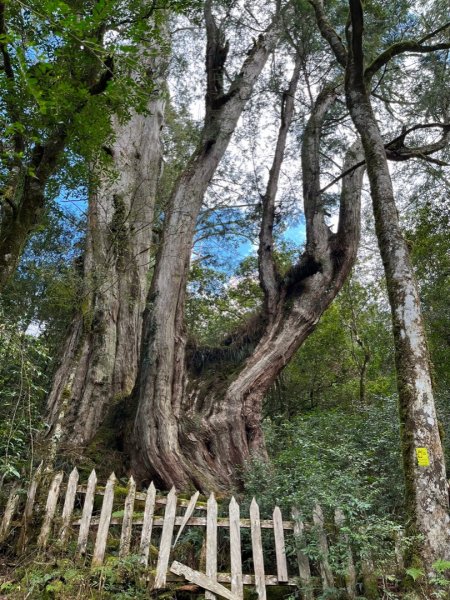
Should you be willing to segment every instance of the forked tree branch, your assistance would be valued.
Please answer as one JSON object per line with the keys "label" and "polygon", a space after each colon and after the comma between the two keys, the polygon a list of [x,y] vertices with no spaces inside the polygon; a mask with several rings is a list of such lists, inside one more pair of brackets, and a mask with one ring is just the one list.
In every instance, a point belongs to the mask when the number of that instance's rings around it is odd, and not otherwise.
{"label": "forked tree branch", "polygon": [[265,304],[265,311],[270,321],[275,314],[279,296],[279,274],[276,267],[273,251],[274,250],[273,229],[275,214],[275,201],[277,193],[280,173],[284,157],[288,132],[292,123],[294,113],[295,95],[299,79],[302,63],[301,55],[297,53],[292,77],[287,89],[282,96],[281,119],[274,157],[265,194],[262,198],[262,217],[259,238],[259,247],[258,251],[260,284],[264,292]]}
{"label": "forked tree branch", "polygon": [[308,0],[315,12],[317,23],[322,36],[328,42],[341,66],[345,68],[346,66],[348,57],[345,45],[340,37],[332,26],[326,15],[324,7],[323,0]]}
{"label": "forked tree branch", "polygon": [[[388,160],[395,162],[399,162],[409,160],[414,158],[421,159],[431,162],[440,166],[448,166],[447,162],[431,158],[430,155],[445,148],[448,144],[450,135],[450,124],[433,123],[427,124],[418,124],[406,130],[399,136],[384,145],[385,147]],[[409,133],[422,129],[427,129],[429,128],[443,128],[443,133],[440,139],[436,143],[413,147],[408,147],[404,145],[404,140]],[[320,190],[321,195],[329,189],[347,175],[357,168],[364,165],[366,161],[362,160],[343,172]]]}

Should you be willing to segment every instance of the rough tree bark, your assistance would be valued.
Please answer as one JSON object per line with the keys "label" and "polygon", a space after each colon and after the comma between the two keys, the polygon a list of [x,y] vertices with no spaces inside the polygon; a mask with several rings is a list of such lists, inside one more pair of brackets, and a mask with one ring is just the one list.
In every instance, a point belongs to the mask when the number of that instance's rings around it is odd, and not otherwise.
{"label": "rough tree bark", "polygon": [[[74,317],[48,400],[48,408],[54,449],[62,433],[64,439],[62,446],[82,448],[92,440],[109,409],[131,393],[135,380],[139,353],[143,311],[148,290],[156,191],[160,173],[162,156],[160,134],[162,127],[165,101],[157,90],[149,99],[148,114],[135,114],[124,124],[113,121],[114,139],[110,147],[102,149],[111,156],[111,169],[98,171],[93,167],[96,179],[89,196],[88,226],[84,265],[84,286],[80,312]],[[149,88],[155,83],[156,70],[153,63]]]}
{"label": "rough tree bark", "polygon": [[[399,44],[398,52],[385,52],[364,71],[363,38],[363,10],[360,0],[349,0],[351,21],[347,31],[347,49],[332,29],[324,14],[322,1],[312,1],[322,34],[332,47],[339,62],[345,68],[347,105],[363,144],[373,204],[377,237],[384,267],[392,316],[399,400],[403,458],[406,484],[407,519],[410,532],[422,534],[423,540],[420,555],[425,567],[431,572],[433,561],[450,558],[450,531],[449,502],[444,457],[434,402],[429,359],[418,290],[406,242],[401,231],[388,164],[388,157],[401,160],[414,156],[425,157],[446,144],[449,127],[444,125],[442,138],[438,143],[424,147],[422,153],[417,149],[409,149],[404,146],[406,133],[398,138],[401,143],[396,145],[396,156],[390,156],[393,144],[385,146],[371,104],[369,82],[374,73],[397,53],[411,49],[409,44]],[[417,453],[418,448],[426,448],[430,463],[420,466]],[[430,52],[430,45],[423,51],[419,42],[414,42],[414,51]]]}
{"label": "rough tree bark", "polygon": [[[284,96],[281,127],[269,184],[264,200],[263,227],[260,238],[260,275],[266,299],[265,308],[242,345],[247,347],[247,361],[230,369],[228,376],[208,373],[199,374],[186,366],[194,357],[186,355],[186,335],[183,319],[186,282],[196,220],[206,188],[225,150],[254,84],[279,36],[276,21],[255,44],[237,77],[226,94],[223,90],[223,68],[228,48],[207,4],[205,14],[207,26],[207,87],[205,124],[201,144],[173,191],[155,273],[147,302],[140,367],[135,392],[137,404],[132,466],[135,476],[142,480],[156,479],[160,485],[182,488],[192,484],[201,490],[227,488],[236,481],[239,468],[256,451],[264,453],[261,425],[261,400],[281,370],[313,328],[342,285],[354,261],[359,237],[359,205],[363,167],[353,169],[343,180],[338,233],[332,233],[326,224],[320,192],[319,152],[321,129],[326,113],[337,97],[333,86],[325,88],[318,97],[305,132],[302,152],[307,239],[306,250],[299,263],[283,278],[276,272],[272,254],[273,206],[286,139],[293,112],[293,99],[298,73],[297,65],[289,93]],[[345,170],[362,159],[353,148],[346,158]],[[228,350],[230,355],[241,342],[235,341]],[[218,356],[224,357],[227,351],[226,347],[218,349]],[[225,364],[219,360],[215,368],[225,370]]]}

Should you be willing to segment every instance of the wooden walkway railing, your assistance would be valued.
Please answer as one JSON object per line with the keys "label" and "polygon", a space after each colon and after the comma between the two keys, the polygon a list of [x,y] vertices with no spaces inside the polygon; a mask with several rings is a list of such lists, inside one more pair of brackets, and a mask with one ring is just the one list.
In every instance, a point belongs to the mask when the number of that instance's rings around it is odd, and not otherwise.
{"label": "wooden walkway railing", "polygon": [[[261,520],[259,506],[254,498],[251,504],[248,519],[241,516],[239,505],[233,497],[227,507],[219,504],[224,516],[219,516],[218,504],[212,492],[207,502],[199,502],[199,492],[195,492],[189,500],[178,497],[174,487],[167,496],[158,495],[152,482],[146,492],[138,492],[133,478],[129,479],[125,499],[123,488],[119,491],[115,475],[111,474],[104,488],[98,487],[96,472],[92,470],[86,485],[80,484],[78,470],[74,468],[65,483],[63,471],[54,474],[49,486],[44,509],[35,499],[45,492],[41,465],[32,478],[23,507],[20,502],[17,488],[12,489],[5,506],[0,527],[0,544],[15,544],[18,555],[33,543],[40,551],[65,548],[72,541],[76,555],[91,561],[92,566],[101,566],[109,552],[125,558],[129,553],[138,554],[144,567],[153,568],[153,589],[163,589],[174,575],[182,577],[206,590],[206,600],[213,600],[218,595],[232,600],[243,599],[243,586],[251,585],[255,587],[259,600],[266,600],[266,586],[301,584],[303,599],[310,600],[314,598],[310,562],[301,549],[306,527],[294,509],[291,521],[283,520],[281,510],[276,506],[271,520]],[[203,573],[175,560],[171,561],[187,527],[205,528]],[[312,567],[320,576],[322,589],[334,587],[334,577],[328,561],[328,543],[323,524],[324,518],[320,506],[316,506],[313,516],[313,524],[317,537],[321,559]],[[229,572],[218,572],[218,533],[221,528],[226,528],[229,547],[226,562]],[[252,573],[244,573],[241,537],[244,530],[250,530]],[[348,548],[349,559],[346,585],[349,598],[356,598],[356,576],[350,549]],[[288,561],[286,554],[286,539],[288,535],[295,550],[296,572],[292,572],[292,560]],[[266,573],[267,553],[274,555],[275,574]],[[337,511],[335,517],[336,528],[343,528],[343,514]],[[119,546],[111,547],[113,529]],[[349,544],[345,534],[341,534],[340,543]],[[156,568],[150,559],[157,553]],[[119,501],[123,510],[116,510]],[[221,551],[221,566],[225,563]],[[222,586],[229,583],[231,589]]]}

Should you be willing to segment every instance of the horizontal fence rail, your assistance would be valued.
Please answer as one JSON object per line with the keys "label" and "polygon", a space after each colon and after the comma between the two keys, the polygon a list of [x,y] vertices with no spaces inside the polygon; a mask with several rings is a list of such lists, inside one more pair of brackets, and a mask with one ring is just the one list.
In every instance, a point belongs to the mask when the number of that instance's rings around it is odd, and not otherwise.
{"label": "horizontal fence rail", "polygon": [[[148,568],[153,578],[153,589],[163,589],[172,581],[182,578],[204,589],[206,600],[214,600],[218,595],[232,600],[243,599],[245,585],[254,586],[259,600],[267,600],[266,586],[299,586],[304,600],[313,600],[318,579],[323,590],[334,588],[335,580],[329,561],[329,549],[322,508],[317,504],[313,512],[311,525],[303,523],[296,508],[292,510],[292,520],[284,520],[279,506],[274,508],[272,519],[260,519],[260,507],[254,498],[251,503],[248,516],[243,517],[238,503],[234,497],[227,503],[219,501],[212,492],[206,502],[201,502],[199,492],[195,492],[190,499],[179,498],[174,487],[166,496],[158,494],[152,482],[145,492],[137,491],[135,480],[131,477],[126,488],[119,488],[115,474],[111,474],[104,487],[99,486],[94,469],[85,484],[79,483],[79,472],[75,467],[67,478],[62,471],[45,477],[41,464],[34,474],[23,502],[15,485],[4,505],[0,529],[0,545],[14,546],[18,555],[34,544],[40,552],[57,552],[72,547],[73,552],[94,567],[100,567],[109,555],[124,558],[130,554],[137,555],[144,568]],[[333,517],[338,543],[346,549],[345,585],[348,598],[356,598],[357,579],[354,559],[345,529],[344,514],[338,509]],[[183,534],[187,534],[190,528],[200,528],[202,536],[201,563],[196,570],[192,564],[182,564],[177,553],[183,546]],[[306,530],[315,529],[319,557],[312,563],[303,550]],[[247,556],[243,557],[243,535],[247,538]],[[267,564],[273,565],[276,574],[266,573]],[[219,535],[223,535],[219,565]],[[225,539],[228,548],[224,559],[223,543]],[[287,540],[292,550],[288,561]],[[227,571],[222,569],[225,560]]]}

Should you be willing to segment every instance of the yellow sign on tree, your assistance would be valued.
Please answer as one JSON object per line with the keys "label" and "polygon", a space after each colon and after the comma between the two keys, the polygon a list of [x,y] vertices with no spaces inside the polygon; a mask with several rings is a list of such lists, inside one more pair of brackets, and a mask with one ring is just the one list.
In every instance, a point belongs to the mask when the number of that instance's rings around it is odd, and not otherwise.
{"label": "yellow sign on tree", "polygon": [[418,464],[418,466],[423,467],[425,467],[430,466],[430,462],[427,448],[416,448],[416,453]]}

